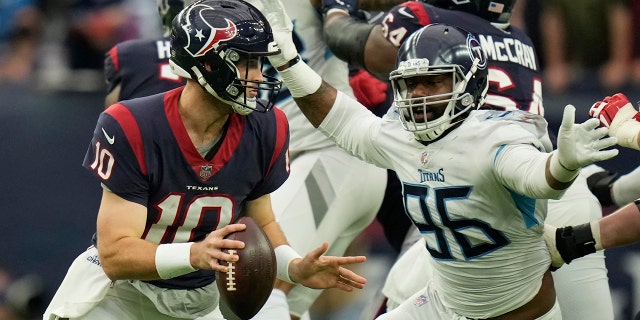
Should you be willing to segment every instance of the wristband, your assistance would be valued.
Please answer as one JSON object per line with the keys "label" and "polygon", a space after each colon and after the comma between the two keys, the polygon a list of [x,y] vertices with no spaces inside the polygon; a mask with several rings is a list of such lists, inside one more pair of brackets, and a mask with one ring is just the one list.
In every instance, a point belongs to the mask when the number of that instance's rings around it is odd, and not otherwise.
{"label": "wristband", "polygon": [[[592,253],[596,252],[597,247],[601,248],[599,232],[599,227],[600,226],[596,226],[597,240],[594,236],[593,227],[594,229],[593,223],[585,223],[580,225],[563,227],[556,230],[556,245],[557,249],[564,261],[568,264],[575,259],[579,258]],[[599,221],[595,221],[596,225]]]}
{"label": "wristband", "polygon": [[293,260],[301,257],[293,248],[288,245],[281,245],[274,249],[275,252],[277,265],[277,278],[292,284],[296,282],[290,278],[288,269],[291,262]]}
{"label": "wristband", "polygon": [[300,98],[314,93],[319,89],[322,84],[322,78],[302,60],[279,72],[283,81],[287,86],[293,98]]}
{"label": "wristband", "polygon": [[176,243],[162,244],[157,247],[155,255],[155,263],[157,272],[161,279],[169,279],[196,271],[192,266],[190,262],[190,249],[193,242],[186,243]]}
{"label": "wristband", "polygon": [[592,236],[594,240],[594,247],[596,251],[601,250],[603,249],[601,241],[601,237],[599,224],[599,220],[595,220],[595,221],[590,222],[590,225]]}
{"label": "wristband", "polygon": [[610,130],[610,136],[615,136],[618,140],[618,145],[638,150],[640,150],[640,146],[638,144],[638,136],[640,132],[640,123],[634,119],[630,119],[626,121],[617,125],[615,131]]}
{"label": "wristband", "polygon": [[552,176],[557,180],[561,182],[569,182],[575,179],[578,175],[580,171],[579,169],[571,170],[562,165],[559,160],[559,156],[555,150],[551,155],[549,166],[549,170]]}

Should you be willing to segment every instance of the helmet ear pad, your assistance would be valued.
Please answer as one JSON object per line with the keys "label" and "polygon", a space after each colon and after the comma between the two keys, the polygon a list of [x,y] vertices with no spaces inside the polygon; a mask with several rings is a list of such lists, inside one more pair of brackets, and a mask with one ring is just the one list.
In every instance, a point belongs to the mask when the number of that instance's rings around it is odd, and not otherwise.
{"label": "helmet ear pad", "polygon": [[215,52],[211,52],[207,54],[198,67],[203,76],[202,80],[198,79],[198,81],[202,86],[209,85],[217,95],[227,100],[234,100],[240,96],[244,91],[235,86],[235,81],[238,76],[236,66],[221,57],[225,53],[217,54]]}

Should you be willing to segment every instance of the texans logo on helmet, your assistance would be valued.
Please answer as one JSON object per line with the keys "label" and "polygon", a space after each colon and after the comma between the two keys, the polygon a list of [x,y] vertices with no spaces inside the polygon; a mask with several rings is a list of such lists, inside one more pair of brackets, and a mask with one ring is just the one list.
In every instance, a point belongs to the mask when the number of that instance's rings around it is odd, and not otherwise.
{"label": "texans logo on helmet", "polygon": [[482,47],[476,37],[472,35],[468,35],[467,40],[467,44],[469,48],[469,53],[472,59],[478,58],[479,60],[477,67],[480,69],[485,69],[487,66],[487,58],[485,53]]}
{"label": "texans logo on helmet", "polygon": [[[202,56],[204,55],[213,48],[217,48],[220,43],[226,41],[233,39],[237,34],[237,26],[230,20],[225,18],[226,26],[222,28],[218,28],[213,26],[205,19],[203,17],[208,10],[214,11],[215,9],[206,5],[195,5],[189,11],[197,10],[196,15],[196,21],[192,27],[188,19],[186,24],[182,25],[183,29],[188,36],[188,44],[185,48],[185,50],[195,57]],[[195,30],[195,35],[191,33]],[[186,13],[191,15],[191,12]]]}

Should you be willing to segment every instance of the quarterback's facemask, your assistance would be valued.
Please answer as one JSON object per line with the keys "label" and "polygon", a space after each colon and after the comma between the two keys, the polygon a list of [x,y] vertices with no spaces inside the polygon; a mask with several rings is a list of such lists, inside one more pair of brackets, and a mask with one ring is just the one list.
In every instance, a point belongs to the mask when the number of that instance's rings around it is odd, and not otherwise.
{"label": "quarterback's facemask", "polygon": [[[246,115],[254,111],[265,112],[270,110],[281,87],[281,81],[262,73],[262,81],[247,79],[248,72],[240,73],[238,63],[247,63],[242,69],[248,71],[252,66],[248,64],[253,61],[262,61],[264,57],[279,53],[279,50],[275,44],[270,26],[264,16],[253,6],[242,0],[202,0],[185,7],[173,21],[171,36],[171,51],[170,64],[173,72],[180,76],[195,80],[208,92],[221,101],[231,106],[236,113]],[[258,105],[255,97],[247,97],[246,91],[258,88],[263,92],[267,92],[268,102],[266,106]]]}
{"label": "quarterback's facemask", "polygon": [[[487,58],[479,43],[475,37],[466,31],[457,27],[443,24],[432,24],[415,31],[403,44],[398,51],[396,69],[389,74],[394,94],[394,106],[399,114],[399,118],[405,130],[412,132],[417,140],[427,142],[436,140],[447,131],[463,121],[468,115],[471,110],[479,108],[484,102],[488,88],[488,81]],[[452,88],[451,92],[423,97],[412,97],[411,86],[407,84],[415,77],[423,77],[432,75],[449,75],[452,80]],[[427,120],[427,113],[432,110],[431,106],[443,104],[447,104],[442,115],[434,119]]]}

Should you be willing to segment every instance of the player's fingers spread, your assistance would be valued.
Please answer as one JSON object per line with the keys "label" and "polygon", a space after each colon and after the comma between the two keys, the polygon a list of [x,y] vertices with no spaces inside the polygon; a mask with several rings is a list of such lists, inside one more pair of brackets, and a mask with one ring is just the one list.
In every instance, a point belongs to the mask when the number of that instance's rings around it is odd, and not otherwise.
{"label": "player's fingers spread", "polygon": [[315,249],[308,254],[312,256],[316,259],[318,259],[327,251],[328,247],[328,242],[324,242],[321,246]]}
{"label": "player's fingers spread", "polygon": [[367,280],[366,278],[361,276],[350,270],[345,268],[340,268],[340,278],[343,279],[348,282],[354,284],[355,287],[362,288],[366,284]]}
{"label": "player's fingers spread", "polygon": [[338,281],[336,284],[335,288],[348,292],[352,292],[354,288],[342,282]]}
{"label": "player's fingers spread", "polygon": [[600,150],[608,148],[613,146],[617,144],[618,141],[616,137],[609,137],[607,138],[601,139],[593,142],[593,149],[596,150]]}
{"label": "player's fingers spread", "polygon": [[599,120],[594,118],[591,118],[587,120],[580,125],[584,130],[589,131],[593,130],[599,126],[600,125],[600,121]]}
{"label": "player's fingers spread", "polygon": [[597,158],[596,156],[596,161],[602,161],[607,160],[616,156],[617,154],[618,156],[619,150],[617,149],[612,149],[610,150],[604,150],[599,152]]}
{"label": "player's fingers spread", "polygon": [[596,139],[600,139],[608,135],[609,131],[610,130],[606,127],[600,127],[593,131],[593,135]]}
{"label": "player's fingers spread", "polygon": [[575,108],[574,106],[569,104],[570,105],[566,105],[564,111],[562,120],[561,127],[566,127],[564,128],[570,127],[574,124],[575,120]]}
{"label": "player's fingers spread", "polygon": [[341,265],[345,265],[361,263],[366,261],[366,257],[364,256],[350,256],[346,257],[339,257],[338,259],[338,263]]}

